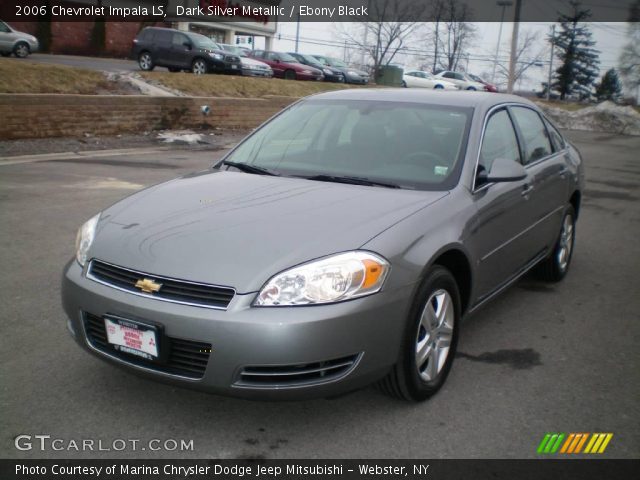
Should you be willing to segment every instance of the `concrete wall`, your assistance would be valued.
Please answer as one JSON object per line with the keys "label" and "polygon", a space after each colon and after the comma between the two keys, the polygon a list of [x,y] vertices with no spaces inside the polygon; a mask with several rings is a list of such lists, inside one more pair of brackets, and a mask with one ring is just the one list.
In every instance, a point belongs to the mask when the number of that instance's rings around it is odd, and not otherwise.
{"label": "concrete wall", "polygon": [[[21,94],[0,94],[0,139],[13,139],[80,136],[86,133],[97,135],[133,134],[151,130],[193,128],[253,128],[297,99],[288,97],[273,97],[261,99],[199,97],[170,97],[85,95]],[[207,104],[211,110],[209,116],[204,116],[199,108]]]}

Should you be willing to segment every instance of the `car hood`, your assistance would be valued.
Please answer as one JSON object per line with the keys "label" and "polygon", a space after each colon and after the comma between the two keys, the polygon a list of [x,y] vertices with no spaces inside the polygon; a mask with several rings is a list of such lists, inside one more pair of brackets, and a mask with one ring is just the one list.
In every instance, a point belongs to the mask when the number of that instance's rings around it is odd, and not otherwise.
{"label": "car hood", "polygon": [[247,57],[240,57],[241,63],[248,66],[255,67],[260,67],[264,69],[272,69],[269,65],[264,62],[260,61]]}
{"label": "car hood", "polygon": [[186,176],[139,192],[117,203],[102,213],[89,255],[94,258],[142,272],[193,281],[234,287],[240,293],[256,292],[272,275],[298,264],[330,254],[359,248],[374,236],[415,212],[445,196],[447,192],[427,192],[331,183],[292,178],[266,176],[213,170]]}

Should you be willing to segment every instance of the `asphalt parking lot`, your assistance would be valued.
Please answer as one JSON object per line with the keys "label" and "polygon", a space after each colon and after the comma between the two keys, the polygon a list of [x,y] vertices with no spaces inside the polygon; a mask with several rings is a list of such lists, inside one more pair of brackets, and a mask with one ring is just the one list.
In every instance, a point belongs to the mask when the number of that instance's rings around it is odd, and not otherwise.
{"label": "asphalt parking lot", "polygon": [[[640,138],[569,132],[586,159],[588,182],[577,232],[577,243],[571,271],[563,283],[546,286],[527,277],[463,325],[458,356],[448,381],[438,395],[424,404],[411,404],[390,399],[371,387],[337,399],[281,403],[238,400],[185,390],[145,380],[101,362],[78,348],[67,332],[60,302],[60,277],[64,264],[72,257],[77,227],[98,211],[138,189],[188,172],[205,168],[223,152],[168,151],[89,159],[64,159],[0,165],[0,222],[1,262],[0,293],[2,341],[0,351],[0,458],[131,458],[140,457],[197,458],[508,458],[535,457],[537,445],[546,432],[612,432],[614,436],[603,458],[637,458],[640,447],[640,298],[638,284],[640,267]],[[194,439],[193,452],[110,451],[16,451],[15,436],[45,434],[64,439],[101,439],[110,445],[113,439]]]}

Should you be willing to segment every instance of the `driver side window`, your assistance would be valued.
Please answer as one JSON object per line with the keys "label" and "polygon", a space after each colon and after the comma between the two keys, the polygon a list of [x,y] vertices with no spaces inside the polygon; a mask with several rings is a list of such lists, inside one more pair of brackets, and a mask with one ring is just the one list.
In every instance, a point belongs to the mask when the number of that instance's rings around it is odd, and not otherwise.
{"label": "driver side window", "polygon": [[494,160],[498,158],[503,158],[515,161],[520,163],[520,153],[519,146],[514,128],[508,113],[506,110],[502,109],[491,116],[486,126],[480,153],[478,168],[478,173],[482,171],[489,172]]}

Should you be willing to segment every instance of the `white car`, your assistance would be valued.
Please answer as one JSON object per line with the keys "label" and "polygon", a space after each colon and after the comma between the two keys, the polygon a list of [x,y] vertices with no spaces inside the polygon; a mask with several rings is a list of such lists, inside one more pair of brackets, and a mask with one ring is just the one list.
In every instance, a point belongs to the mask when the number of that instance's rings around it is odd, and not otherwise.
{"label": "white car", "polygon": [[475,81],[463,73],[450,71],[443,71],[434,76],[435,78],[439,78],[452,83],[456,84],[459,88],[463,90],[478,91],[487,91],[487,90],[484,84]]}
{"label": "white car", "polygon": [[242,73],[245,76],[250,76],[273,77],[273,69],[267,64],[258,60],[249,57],[246,49],[234,45],[217,43],[220,49],[234,54],[240,57]]}
{"label": "white car", "polygon": [[419,88],[444,89],[447,90],[457,90],[458,88],[454,83],[435,77],[430,73],[418,70],[409,70],[404,72],[402,87]]}

